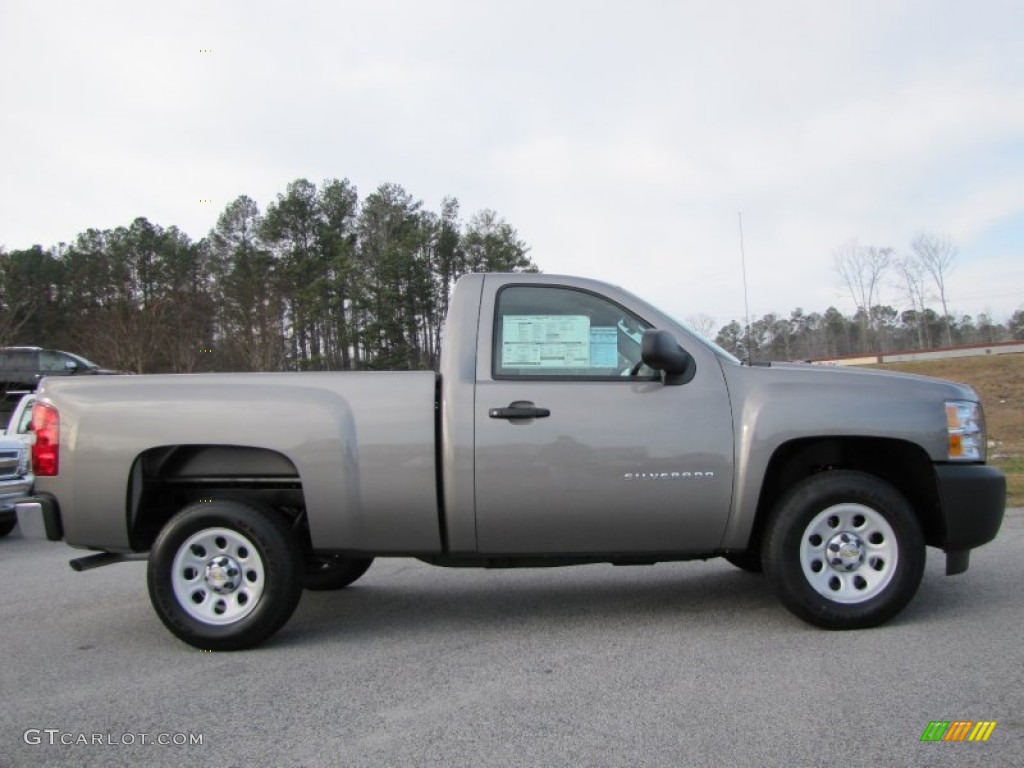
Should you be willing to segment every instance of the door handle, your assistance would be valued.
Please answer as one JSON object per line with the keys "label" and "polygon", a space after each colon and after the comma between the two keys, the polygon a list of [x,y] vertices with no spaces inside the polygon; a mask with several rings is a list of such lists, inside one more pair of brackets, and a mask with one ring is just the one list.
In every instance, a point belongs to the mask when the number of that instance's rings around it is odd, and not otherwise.
{"label": "door handle", "polygon": [[523,419],[542,418],[550,416],[550,410],[546,408],[535,407],[533,403],[529,401],[516,401],[511,403],[508,407],[500,408],[490,408],[488,414],[490,418],[507,419]]}

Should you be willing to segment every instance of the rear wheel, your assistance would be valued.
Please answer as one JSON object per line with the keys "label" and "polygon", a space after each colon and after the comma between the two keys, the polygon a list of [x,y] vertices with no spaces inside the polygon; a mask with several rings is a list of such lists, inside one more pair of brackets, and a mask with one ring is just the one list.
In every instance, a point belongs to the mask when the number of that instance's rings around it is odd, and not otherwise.
{"label": "rear wheel", "polygon": [[370,567],[374,558],[357,558],[340,555],[312,555],[307,559],[303,585],[305,589],[313,591],[337,590],[348,586],[360,578]]}
{"label": "rear wheel", "polygon": [[782,603],[796,615],[813,624],[830,629],[851,629],[879,625],[899,613],[915,595],[922,577],[925,560],[925,545],[920,526],[908,502],[894,487],[874,476],[852,471],[829,471],[802,480],[780,501],[769,521],[761,555],[766,572]]}
{"label": "rear wheel", "polygon": [[149,560],[148,583],[151,602],[162,622],[180,639],[203,650],[236,650],[255,646],[274,634],[292,615],[302,594],[302,551],[282,521],[272,513],[235,501],[221,500],[189,505],[169,521],[154,543]]}
{"label": "rear wheel", "polygon": [[0,537],[3,537],[11,533],[14,529],[18,520],[13,519],[0,523]]}

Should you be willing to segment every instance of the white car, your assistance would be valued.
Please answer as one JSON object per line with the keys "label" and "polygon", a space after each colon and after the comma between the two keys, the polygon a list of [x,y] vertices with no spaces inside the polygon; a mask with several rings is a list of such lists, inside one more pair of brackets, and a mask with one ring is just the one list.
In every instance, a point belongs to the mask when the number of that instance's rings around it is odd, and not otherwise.
{"label": "white car", "polygon": [[11,412],[9,420],[5,430],[0,430],[0,435],[19,439],[30,448],[35,440],[35,436],[31,429],[32,406],[36,398],[34,392],[22,396],[14,410]]}
{"label": "white car", "polygon": [[0,537],[5,536],[13,530],[16,524],[15,503],[30,495],[34,482],[30,464],[30,447],[23,441],[13,437],[0,437]]}

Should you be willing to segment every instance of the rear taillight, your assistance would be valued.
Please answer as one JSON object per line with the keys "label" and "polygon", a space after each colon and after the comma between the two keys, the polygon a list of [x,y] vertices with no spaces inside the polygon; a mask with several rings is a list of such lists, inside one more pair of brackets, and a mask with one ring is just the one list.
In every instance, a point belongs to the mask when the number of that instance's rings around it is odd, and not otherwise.
{"label": "rear taillight", "polygon": [[32,418],[32,429],[35,434],[35,442],[32,448],[32,459],[33,469],[36,476],[57,476],[59,467],[59,446],[60,420],[58,410],[53,406],[45,403],[37,402],[33,405]]}

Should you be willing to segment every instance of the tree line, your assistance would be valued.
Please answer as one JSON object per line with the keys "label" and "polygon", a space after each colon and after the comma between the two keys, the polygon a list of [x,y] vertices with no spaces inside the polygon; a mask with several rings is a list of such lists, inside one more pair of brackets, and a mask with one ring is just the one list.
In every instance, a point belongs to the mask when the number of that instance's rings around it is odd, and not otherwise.
{"label": "tree line", "polygon": [[[361,201],[349,180],[328,179],[319,186],[299,178],[262,211],[253,199],[242,195],[226,206],[209,235],[195,242],[174,226],[164,228],[140,217],[127,226],[80,233],[71,244],[0,252],[0,345],[25,344],[71,350],[110,368],[140,372],[419,369],[436,368],[451,286],[461,274],[477,271],[537,271],[517,230],[490,209],[461,220],[458,200],[445,197],[438,212],[430,211],[398,184],[384,184]],[[949,312],[948,278],[958,252],[950,239],[924,233],[915,238],[908,253],[850,242],[833,251],[833,268],[858,310],[849,318],[833,306],[820,313],[794,309],[787,317],[770,312],[746,325],[734,320],[717,330],[707,314],[689,317],[690,324],[742,359],[810,359],[1024,339],[1024,311],[1019,310],[1003,325],[984,314],[955,316]],[[884,288],[897,292],[905,304],[902,310],[879,300]]]}
{"label": "tree line", "polygon": [[538,271],[517,231],[492,210],[482,210],[463,222],[456,198],[444,198],[438,212],[430,211],[398,184],[384,184],[361,200],[349,180],[328,179],[319,186],[299,178],[262,211],[253,199],[242,195],[226,206],[209,235],[195,242],[175,226],[163,227],[141,218],[116,229],[89,229],[65,245],[0,252],[0,345],[25,344],[71,350],[107,367],[143,373],[161,372],[398,369],[428,369],[436,367],[451,285],[463,273],[482,271]]}
{"label": "tree line", "polygon": [[[853,240],[833,252],[833,267],[840,285],[847,291],[857,309],[851,318],[832,306],[822,312],[805,313],[801,307],[793,310],[788,318],[771,312],[746,325],[734,320],[717,330],[716,342],[742,359],[763,360],[797,360],[936,348],[964,344],[987,344],[1024,339],[1024,310],[1018,309],[1004,325],[985,314],[956,316],[949,311],[948,281],[958,252],[955,243],[949,238],[925,232],[914,238],[907,253],[899,255],[893,247],[862,246]],[[708,336],[714,323],[705,315],[691,318],[689,322]],[[904,304],[903,310],[881,301],[881,296],[885,288],[895,292]],[[937,302],[937,310],[928,304]]]}

